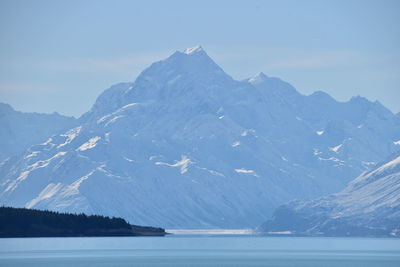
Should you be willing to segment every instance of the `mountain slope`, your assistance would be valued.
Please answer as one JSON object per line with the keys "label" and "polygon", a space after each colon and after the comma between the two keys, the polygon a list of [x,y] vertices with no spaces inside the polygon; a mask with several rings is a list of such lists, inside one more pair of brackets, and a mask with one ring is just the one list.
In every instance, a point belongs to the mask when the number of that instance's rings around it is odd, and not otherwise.
{"label": "mountain slope", "polygon": [[10,105],[1,103],[0,104],[0,162],[6,158],[22,152],[29,148],[30,146],[46,140],[51,135],[57,132],[63,131],[76,125],[77,121],[72,117],[66,117],[56,113],[50,114],[26,113],[15,111]]}
{"label": "mountain slope", "polygon": [[0,166],[0,203],[16,206],[123,217],[136,224],[159,225],[168,228],[193,228],[216,227],[226,228],[253,227],[265,220],[275,207],[294,198],[304,199],[330,193],[343,187],[349,179],[400,147],[393,143],[400,132],[399,124],[392,113],[378,104],[365,100],[340,103],[322,93],[309,96],[302,96],[290,85],[278,79],[260,75],[244,81],[235,81],[216,64],[200,46],[180,52],[176,52],[166,59],[155,63],[141,73],[135,82],[115,85],[101,94],[90,111],[81,117],[79,126],[30,148],[23,157],[15,158]]}
{"label": "mountain slope", "polygon": [[354,180],[344,189],[338,193],[310,201],[295,201],[280,207],[276,210],[272,219],[263,224],[258,230],[261,232],[288,232],[299,235],[356,236],[400,236],[400,153],[390,160],[379,165],[376,169],[364,173]]}

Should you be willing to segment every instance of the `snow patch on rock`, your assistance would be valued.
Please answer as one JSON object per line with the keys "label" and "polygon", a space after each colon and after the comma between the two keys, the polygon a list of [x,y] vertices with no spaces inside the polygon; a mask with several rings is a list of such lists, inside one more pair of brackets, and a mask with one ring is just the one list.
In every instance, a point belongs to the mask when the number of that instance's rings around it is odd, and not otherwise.
{"label": "snow patch on rock", "polygon": [[187,156],[183,155],[182,155],[180,160],[173,164],[169,164],[164,162],[155,162],[155,165],[162,165],[172,167],[177,167],[180,169],[180,173],[183,174],[185,174],[188,170],[188,168],[192,162]]}
{"label": "snow patch on rock", "polygon": [[80,146],[77,150],[80,151],[84,151],[94,148],[97,144],[97,142],[102,138],[98,136],[97,136],[95,137],[94,137],[90,139],[85,143]]}

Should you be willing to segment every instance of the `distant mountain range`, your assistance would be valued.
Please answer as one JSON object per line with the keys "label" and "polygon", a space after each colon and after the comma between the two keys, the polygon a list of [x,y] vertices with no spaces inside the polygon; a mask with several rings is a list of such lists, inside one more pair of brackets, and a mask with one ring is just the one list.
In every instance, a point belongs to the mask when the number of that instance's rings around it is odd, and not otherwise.
{"label": "distant mountain range", "polygon": [[400,237],[400,154],[397,154],[387,161],[380,164],[374,169],[364,173],[348,184],[348,186],[338,193],[308,201],[294,201],[280,207],[275,211],[273,217],[258,228],[258,232],[269,234],[283,234],[317,236],[383,236]]}
{"label": "distant mountain range", "polygon": [[49,136],[58,132],[64,131],[75,126],[78,122],[75,118],[63,116],[56,113],[51,114],[27,113],[16,111],[8,104],[0,103],[0,162],[8,157],[9,157],[25,151],[31,146],[38,143],[43,142],[48,139]]}
{"label": "distant mountain range", "polygon": [[117,84],[104,91],[91,109],[79,119],[79,125],[66,131],[52,135],[48,140],[32,146],[21,155],[10,158],[0,163],[0,203],[4,205],[122,217],[136,224],[161,226],[167,228],[244,228],[255,227],[268,218],[276,207],[293,199],[309,199],[341,190],[350,180],[400,148],[400,118],[377,102],[371,102],[362,97],[355,97],[347,102],[339,102],[321,91],[308,96],[302,95],[288,83],[261,73],[252,78],[241,81],[234,80],[213,61],[201,47],[194,47],[181,52],[177,52],[145,69],[134,82]]}

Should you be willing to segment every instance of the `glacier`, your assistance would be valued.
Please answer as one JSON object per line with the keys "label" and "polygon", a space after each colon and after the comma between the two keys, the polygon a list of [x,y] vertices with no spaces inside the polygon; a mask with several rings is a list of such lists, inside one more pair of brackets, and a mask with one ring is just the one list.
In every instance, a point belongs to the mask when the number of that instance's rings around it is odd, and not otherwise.
{"label": "glacier", "polygon": [[165,228],[246,228],[255,227],[268,218],[276,207],[293,199],[310,199],[335,192],[343,188],[353,177],[373,167],[383,158],[399,150],[400,118],[378,102],[371,102],[362,97],[355,97],[346,102],[339,102],[321,91],[308,96],[300,94],[291,84],[261,73],[242,81],[235,80],[216,64],[201,47],[194,47],[181,52],[177,51],[165,59],[152,64],[139,75],[135,81],[116,84],[103,92],[89,111],[79,118],[79,123],[61,133],[55,133],[42,142],[32,146],[22,154],[11,157],[0,164],[0,204],[2,205],[122,217],[135,224],[161,226]]}

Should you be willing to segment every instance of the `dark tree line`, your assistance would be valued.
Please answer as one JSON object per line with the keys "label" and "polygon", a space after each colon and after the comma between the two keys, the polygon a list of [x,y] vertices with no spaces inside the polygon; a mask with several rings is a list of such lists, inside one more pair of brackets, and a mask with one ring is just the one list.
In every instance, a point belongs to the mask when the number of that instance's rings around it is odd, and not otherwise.
{"label": "dark tree line", "polygon": [[102,216],[98,215],[72,214],[22,208],[0,207],[0,237],[24,237],[79,236],[123,236],[156,235],[164,235],[165,231],[161,228],[147,227],[131,225],[122,218],[111,217]]}

